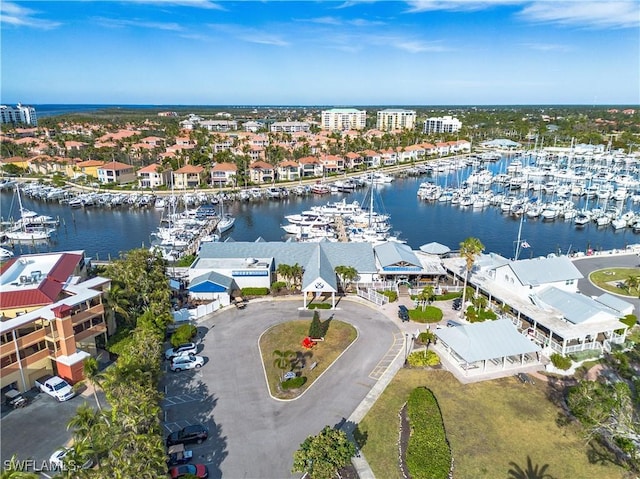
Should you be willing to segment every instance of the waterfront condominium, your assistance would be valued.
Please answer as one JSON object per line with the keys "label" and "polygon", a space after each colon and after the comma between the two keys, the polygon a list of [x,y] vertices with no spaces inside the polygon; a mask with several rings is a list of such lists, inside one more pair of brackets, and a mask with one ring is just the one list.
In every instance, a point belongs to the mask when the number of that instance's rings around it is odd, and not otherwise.
{"label": "waterfront condominium", "polygon": [[363,130],[366,126],[366,111],[349,108],[340,109],[336,108],[334,109],[326,110],[322,111],[321,118],[321,128],[324,130],[334,131],[339,130]]}
{"label": "waterfront condominium", "polygon": [[462,125],[462,123],[456,118],[449,116],[442,117],[438,117],[430,118],[426,119],[424,126],[423,132],[427,134],[434,133],[453,133],[459,131]]}
{"label": "waterfront condominium", "polygon": [[377,112],[377,120],[376,127],[378,130],[385,131],[410,130],[414,128],[416,119],[416,111],[412,110],[398,109],[385,109]]}
{"label": "waterfront condominium", "polygon": [[4,124],[9,123],[37,126],[37,115],[34,107],[28,106],[24,106],[18,102],[17,107],[13,107],[5,105],[0,105],[0,123]]}

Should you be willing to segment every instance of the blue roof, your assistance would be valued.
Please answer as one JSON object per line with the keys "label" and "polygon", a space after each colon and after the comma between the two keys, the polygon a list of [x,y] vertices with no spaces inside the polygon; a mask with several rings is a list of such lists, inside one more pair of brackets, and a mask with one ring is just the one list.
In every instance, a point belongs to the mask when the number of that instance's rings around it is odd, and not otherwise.
{"label": "blue roof", "polygon": [[234,283],[234,279],[215,272],[209,272],[193,279],[188,288],[190,292],[199,293],[229,292]]}

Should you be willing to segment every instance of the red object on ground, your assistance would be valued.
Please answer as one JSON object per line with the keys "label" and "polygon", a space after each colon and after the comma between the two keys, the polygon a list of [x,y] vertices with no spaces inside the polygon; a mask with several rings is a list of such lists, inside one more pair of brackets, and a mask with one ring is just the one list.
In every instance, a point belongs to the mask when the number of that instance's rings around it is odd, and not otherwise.
{"label": "red object on ground", "polygon": [[302,342],[302,346],[308,349],[310,349],[317,344],[314,340],[313,342],[310,337],[305,337]]}

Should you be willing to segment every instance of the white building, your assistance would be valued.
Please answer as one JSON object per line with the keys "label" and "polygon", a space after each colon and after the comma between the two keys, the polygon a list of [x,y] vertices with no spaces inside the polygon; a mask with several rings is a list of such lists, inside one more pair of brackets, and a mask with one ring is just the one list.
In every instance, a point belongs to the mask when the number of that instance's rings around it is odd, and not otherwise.
{"label": "white building", "polygon": [[427,134],[434,133],[453,133],[459,131],[462,125],[462,123],[456,118],[449,116],[440,117],[428,118],[425,122],[423,132]]}
{"label": "white building", "polygon": [[376,128],[382,131],[409,130],[414,128],[416,120],[416,113],[414,110],[396,109],[386,109],[377,112],[377,119]]}
{"label": "white building", "polygon": [[37,126],[37,115],[34,107],[28,106],[24,106],[18,102],[17,107],[13,107],[5,105],[0,105],[0,119],[2,124],[9,123],[19,123],[29,125]]}
{"label": "white building", "polygon": [[306,132],[310,132],[310,124],[306,122],[290,121],[283,122],[274,122],[270,127],[270,131],[278,133],[281,132],[287,133]]}
{"label": "white building", "polygon": [[366,111],[350,108],[340,109],[323,110],[321,116],[321,128],[324,130],[334,131],[339,130],[363,130],[366,126]]}

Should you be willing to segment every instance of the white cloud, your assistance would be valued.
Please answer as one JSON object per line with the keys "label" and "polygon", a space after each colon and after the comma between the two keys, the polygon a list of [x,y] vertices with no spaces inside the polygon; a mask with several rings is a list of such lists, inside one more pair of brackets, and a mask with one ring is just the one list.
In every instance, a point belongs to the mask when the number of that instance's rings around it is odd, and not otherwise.
{"label": "white cloud", "polygon": [[223,6],[209,0],[129,0],[130,3],[151,4],[172,7],[170,6],[183,7],[191,7],[196,8],[207,9],[226,10]]}
{"label": "white cloud", "polygon": [[246,42],[266,45],[281,46],[289,46],[290,43],[278,35],[239,25],[225,24],[208,24],[209,27],[216,30],[232,36],[238,39]]}
{"label": "white cloud", "polygon": [[519,13],[520,17],[528,21],[595,28],[640,28],[640,2],[634,1],[585,1],[535,2],[527,6]]}
{"label": "white cloud", "polygon": [[111,28],[133,27],[140,28],[144,28],[169,31],[182,31],[183,29],[179,24],[171,22],[156,22],[134,19],[129,20],[121,19],[115,19],[100,17],[94,18],[103,26]]}
{"label": "white cloud", "polygon": [[435,52],[441,52],[448,51],[448,49],[439,44],[432,42],[426,42],[414,40],[398,39],[393,39],[390,43],[390,45],[398,49],[406,51],[410,53]]}
{"label": "white cloud", "polygon": [[0,2],[0,22],[6,24],[22,27],[27,27],[43,29],[51,29],[59,27],[61,24],[60,22],[45,20],[34,18],[39,12],[11,2]]}
{"label": "white cloud", "polygon": [[570,46],[561,44],[543,43],[536,42],[534,43],[522,43],[522,47],[523,46],[529,49],[540,51],[548,52],[552,51],[563,52],[568,52],[574,50]]}
{"label": "white cloud", "polygon": [[444,10],[453,11],[475,11],[503,5],[523,4],[523,0],[415,0],[407,2],[409,6],[408,13],[416,13],[428,11]]}

